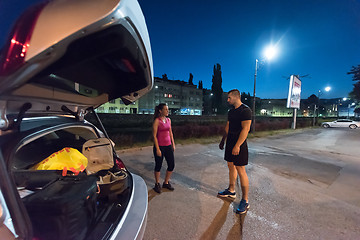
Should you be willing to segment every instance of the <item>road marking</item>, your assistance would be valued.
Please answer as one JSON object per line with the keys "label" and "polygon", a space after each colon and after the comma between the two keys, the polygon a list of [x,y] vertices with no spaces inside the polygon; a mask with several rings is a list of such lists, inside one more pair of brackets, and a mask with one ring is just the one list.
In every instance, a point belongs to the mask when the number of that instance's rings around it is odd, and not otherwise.
{"label": "road marking", "polygon": [[250,147],[249,150],[249,152],[258,154],[267,155],[278,155],[291,156],[295,156],[294,154],[281,151],[280,149],[279,151],[272,149],[274,148],[263,147],[259,148],[255,147]]}
{"label": "road marking", "polygon": [[275,152],[257,152],[257,154],[268,155],[279,155],[290,156],[294,156],[294,154],[285,153]]}
{"label": "road marking", "polygon": [[256,219],[268,225],[274,229],[279,229],[281,228],[278,223],[270,221],[265,218],[261,216],[259,216],[254,213],[250,211],[248,211],[247,214],[248,215],[251,217]]}

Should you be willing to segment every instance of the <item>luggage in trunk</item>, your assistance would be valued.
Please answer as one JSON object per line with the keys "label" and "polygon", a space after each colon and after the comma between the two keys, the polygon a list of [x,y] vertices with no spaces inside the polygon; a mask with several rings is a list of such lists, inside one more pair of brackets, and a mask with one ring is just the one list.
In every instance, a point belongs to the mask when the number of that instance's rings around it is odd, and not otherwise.
{"label": "luggage in trunk", "polygon": [[92,174],[96,173],[100,178],[98,183],[100,190],[100,198],[106,198],[111,201],[114,202],[121,193],[127,189],[128,185],[128,175],[125,169],[116,169],[115,165],[114,156],[113,143],[109,139],[105,138],[98,138],[86,141],[83,145],[82,153],[88,160],[88,164],[86,170],[87,174]]}
{"label": "luggage in trunk", "polygon": [[51,183],[42,189],[30,195],[26,196],[23,200],[32,222],[34,231],[34,238],[43,240],[47,239],[56,240],[81,240],[85,238],[89,228],[95,219],[97,199],[97,183],[98,178],[95,176],[71,177],[67,176]]}

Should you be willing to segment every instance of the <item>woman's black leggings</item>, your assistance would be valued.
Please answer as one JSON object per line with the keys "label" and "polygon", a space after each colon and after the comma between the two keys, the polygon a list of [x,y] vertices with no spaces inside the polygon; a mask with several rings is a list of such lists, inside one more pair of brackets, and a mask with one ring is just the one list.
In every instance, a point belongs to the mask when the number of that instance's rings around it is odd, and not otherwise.
{"label": "woman's black leggings", "polygon": [[162,154],[161,156],[157,156],[155,147],[154,145],[153,150],[155,161],[155,167],[154,171],[156,172],[160,172],[162,165],[164,156],[168,166],[167,171],[173,171],[175,166],[174,159],[174,154],[173,149],[171,145],[168,146],[159,146],[160,150]]}

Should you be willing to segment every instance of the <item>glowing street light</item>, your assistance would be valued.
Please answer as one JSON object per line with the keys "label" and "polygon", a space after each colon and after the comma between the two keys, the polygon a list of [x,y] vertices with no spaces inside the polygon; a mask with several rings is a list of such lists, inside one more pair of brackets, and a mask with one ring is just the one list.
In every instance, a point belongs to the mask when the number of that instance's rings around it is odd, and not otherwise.
{"label": "glowing street light", "polygon": [[[256,84],[257,72],[259,68],[259,61],[258,59],[256,59],[254,79],[254,83],[253,100],[252,112],[253,116],[252,127],[252,131],[255,132],[255,121],[256,123],[255,114],[256,116],[255,111],[256,93]],[[261,60],[260,61],[260,63],[263,63],[268,60],[268,61],[272,59],[277,56],[278,50],[276,47],[276,46],[271,45],[265,48],[264,53],[265,59]]]}
{"label": "glowing street light", "polygon": [[266,60],[270,60],[276,57],[278,53],[278,49],[274,46],[271,45],[271,46],[266,47],[264,51],[264,55],[266,58]]}
{"label": "glowing street light", "polygon": [[[317,107],[315,103],[314,108],[314,113],[313,122],[313,126],[315,126],[316,119],[318,114],[319,114],[320,108],[319,110],[320,104],[320,96],[324,93],[320,90],[318,90],[318,100],[317,98],[318,104],[319,106]],[[332,87],[328,86],[323,89],[327,92],[328,92],[332,89],[330,88]],[[316,113],[317,108],[318,110]]]}

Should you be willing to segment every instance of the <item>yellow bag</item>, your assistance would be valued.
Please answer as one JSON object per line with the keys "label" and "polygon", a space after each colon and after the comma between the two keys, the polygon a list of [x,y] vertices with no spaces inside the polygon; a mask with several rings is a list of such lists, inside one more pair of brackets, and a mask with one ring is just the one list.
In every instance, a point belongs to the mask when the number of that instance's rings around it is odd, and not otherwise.
{"label": "yellow bag", "polygon": [[77,150],[73,148],[66,147],[59,151],[54,153],[33,167],[32,168],[36,170],[63,170],[63,175],[66,175],[67,170],[74,172],[76,175],[80,172],[84,171],[88,164],[88,161],[86,157]]}

